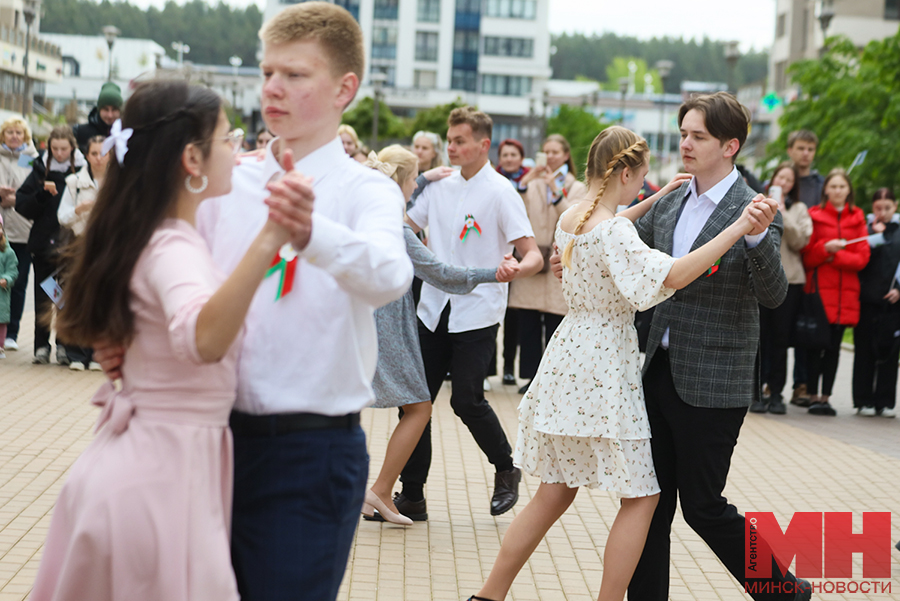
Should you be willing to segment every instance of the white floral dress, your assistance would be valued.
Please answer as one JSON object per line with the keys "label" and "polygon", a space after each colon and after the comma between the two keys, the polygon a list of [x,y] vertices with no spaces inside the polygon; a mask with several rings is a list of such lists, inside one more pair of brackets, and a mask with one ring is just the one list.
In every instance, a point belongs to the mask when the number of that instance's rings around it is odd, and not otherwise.
{"label": "white floral dress", "polygon": [[621,497],[642,497],[660,492],[651,456],[650,431],[643,395],[638,338],[633,323],[636,310],[645,310],[669,298],[676,291],[662,285],[676,259],[644,245],[631,221],[621,216],[601,222],[587,233],[575,236],[556,227],[556,243],[561,250],[574,238],[571,267],[563,270],[563,290],[569,310],[549,343],[537,373],[519,407],[519,433],[514,459],[517,466],[547,483],[564,483],[569,487],[583,486],[616,492]]}

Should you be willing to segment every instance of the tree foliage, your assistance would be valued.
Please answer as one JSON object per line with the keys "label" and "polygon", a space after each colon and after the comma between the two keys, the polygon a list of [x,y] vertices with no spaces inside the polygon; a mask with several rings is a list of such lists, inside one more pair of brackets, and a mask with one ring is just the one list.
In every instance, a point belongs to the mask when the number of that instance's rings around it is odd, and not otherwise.
{"label": "tree foliage", "polygon": [[[602,86],[604,90],[617,91],[621,90],[619,82],[621,78],[626,78],[634,83],[634,92],[640,94],[646,92],[645,76],[650,74],[650,84],[654,92],[659,93],[662,87],[658,71],[654,69],[649,69],[646,60],[634,57],[616,57],[607,67],[606,71],[607,77]],[[634,64],[634,73],[630,72]]]}
{"label": "tree foliage", "polygon": [[900,169],[897,164],[900,152],[900,31],[892,37],[870,42],[861,52],[848,38],[829,38],[830,46],[821,59],[802,61],[792,66],[788,73],[802,91],[798,99],[787,105],[780,120],[781,132],[779,138],[768,146],[769,159],[776,160],[785,157],[787,137],[792,130],[807,129],[816,133],[819,138],[816,160],[819,170],[824,173],[835,167],[849,168],[858,153],[866,149],[868,153],[863,164],[854,168],[850,176],[855,188],[858,202],[866,207],[875,189],[886,186],[900,193]]}
{"label": "tree foliage", "polygon": [[[553,36],[552,43],[556,48],[556,53],[550,57],[554,79],[575,79],[579,76],[596,81],[606,81],[608,77],[607,68],[618,57],[631,57],[644,60],[646,64],[652,67],[660,60],[670,60],[675,63],[670,76],[666,82],[666,92],[678,93],[683,80],[728,82],[728,66],[724,57],[724,43],[706,38],[700,41],[671,38],[655,38],[645,41],[633,37],[621,36],[611,33],[605,33],[601,35],[567,34]],[[753,51],[741,56],[735,68],[735,84],[739,86],[766,79],[768,65],[768,53]]]}
{"label": "tree foliage", "polygon": [[257,65],[258,31],[262,23],[262,15],[258,7],[252,3],[245,8],[233,8],[221,2],[212,7],[203,0],[190,0],[182,6],[169,0],[161,10],[153,6],[145,10],[127,2],[111,2],[107,0],[98,3],[92,0],[44,0],[41,27],[43,32],[88,35],[102,35],[102,27],[113,24],[120,29],[123,37],[153,40],[161,45],[171,57],[175,58],[175,51],[171,49],[171,43],[177,41],[187,43],[191,48],[187,59],[200,64],[227,64],[229,57],[238,55],[245,66]]}
{"label": "tree foliage", "polygon": [[[342,122],[353,127],[359,137],[361,142],[367,144],[371,142],[374,119],[374,100],[370,97],[366,97],[359,100],[354,107],[343,114]],[[379,101],[379,123],[378,140],[387,140],[402,139],[408,137],[408,128],[402,119],[393,114],[385,102]]]}
{"label": "tree foliage", "polygon": [[409,137],[420,131],[427,131],[439,134],[442,139],[446,138],[446,134],[448,127],[447,123],[450,112],[456,108],[465,106],[467,105],[459,98],[448,104],[438,105],[430,109],[418,111],[412,121],[409,130]]}
{"label": "tree foliage", "polygon": [[581,176],[584,169],[591,143],[600,132],[611,124],[600,121],[595,115],[580,107],[574,107],[567,105],[561,105],[558,113],[547,120],[546,129],[547,134],[562,134],[568,141],[571,148],[571,156]]}

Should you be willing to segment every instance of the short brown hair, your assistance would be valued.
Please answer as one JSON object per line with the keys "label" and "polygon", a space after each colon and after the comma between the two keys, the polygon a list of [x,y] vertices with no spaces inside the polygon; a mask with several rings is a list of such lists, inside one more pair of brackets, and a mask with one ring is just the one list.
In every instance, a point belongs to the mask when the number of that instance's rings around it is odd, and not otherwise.
{"label": "short brown hair", "polygon": [[448,126],[453,126],[467,124],[470,126],[474,137],[477,139],[491,138],[493,123],[491,117],[485,113],[471,106],[465,106],[454,109],[450,114],[448,120]]}
{"label": "short brown hair", "polygon": [[726,92],[718,92],[713,94],[701,95],[693,95],[680,107],[678,120],[679,128],[685,116],[690,110],[697,110],[704,115],[705,126],[711,135],[720,141],[723,145],[732,139],[737,139],[739,143],[738,151],[731,158],[734,163],[748,136],[750,119],[749,111],[731,94]]}
{"label": "short brown hair", "polygon": [[264,44],[282,44],[299,41],[314,40],[319,42],[330,60],[333,73],[339,77],[352,71],[362,81],[365,69],[365,61],[362,32],[358,24],[347,10],[330,2],[314,1],[292,5],[284,9],[262,27],[258,35]]}
{"label": "short brown hair", "polygon": [[819,140],[814,132],[807,130],[798,130],[790,133],[787,140],[787,148],[791,149],[797,141],[804,141],[818,146]]}

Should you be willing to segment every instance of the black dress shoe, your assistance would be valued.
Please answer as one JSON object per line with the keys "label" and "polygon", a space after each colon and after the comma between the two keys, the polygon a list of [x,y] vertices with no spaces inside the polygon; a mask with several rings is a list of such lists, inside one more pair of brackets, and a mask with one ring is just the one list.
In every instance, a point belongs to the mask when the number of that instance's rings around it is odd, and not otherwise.
{"label": "black dress shoe", "polygon": [[509,373],[504,373],[502,380],[502,384],[512,386],[516,385],[516,379],[514,375]]}
{"label": "black dress shoe", "polygon": [[773,414],[780,415],[786,414],[786,406],[781,398],[771,400],[768,406],[768,412]]}
{"label": "black dress shoe", "polygon": [[814,415],[835,416],[838,414],[828,402],[819,402],[817,403],[812,403],[807,412]]}
{"label": "black dress shoe", "polygon": [[517,468],[513,468],[512,470],[495,473],[495,483],[493,495],[491,501],[490,511],[491,515],[496,516],[500,515],[510,510],[516,503],[518,499],[518,489],[521,478],[521,470]]}
{"label": "black dress shoe", "polygon": [[761,399],[752,402],[748,410],[753,413],[766,413],[768,409],[768,403]]}
{"label": "black dress shoe", "polygon": [[[428,518],[426,500],[424,498],[420,501],[412,502],[401,493],[395,493],[393,497],[393,502],[399,513],[413,521],[427,521]],[[384,519],[376,510],[372,516],[363,515],[363,520],[384,522]]]}
{"label": "black dress shoe", "polygon": [[521,387],[519,388],[518,393],[524,395],[527,391],[531,383],[530,379],[529,382],[525,384]]}

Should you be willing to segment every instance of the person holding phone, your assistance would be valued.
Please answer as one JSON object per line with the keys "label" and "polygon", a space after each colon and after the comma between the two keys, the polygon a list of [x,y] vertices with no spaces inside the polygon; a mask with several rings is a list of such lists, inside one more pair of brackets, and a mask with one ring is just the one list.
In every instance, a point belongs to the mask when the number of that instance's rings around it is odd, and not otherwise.
{"label": "person holding phone", "polygon": [[[75,137],[70,126],[57,126],[51,131],[48,142],[49,150],[40,159],[33,162],[33,170],[16,193],[16,211],[24,217],[33,221],[26,248],[31,253],[34,272],[34,284],[35,312],[38,317],[51,309],[52,301],[41,286],[42,282],[55,273],[58,267],[58,252],[62,245],[58,215],[58,210],[67,175],[75,173],[87,163],[77,146]],[[42,319],[35,319],[34,350],[34,364],[46,364],[50,363],[50,328]],[[57,339],[57,362],[61,365],[68,365],[69,361],[64,348]]]}
{"label": "person holding phone", "polygon": [[[780,246],[781,260],[788,283],[788,291],[784,303],[773,309],[760,304],[760,327],[761,383],[767,385],[770,393],[768,399],[761,394],[751,405],[749,411],[756,413],[786,414],[786,409],[782,394],[787,379],[787,350],[791,343],[790,336],[799,313],[806,277],[800,252],[808,243],[813,227],[806,205],[799,201],[799,175],[795,166],[788,161],[779,165],[774,171],[766,194],[779,203],[779,212],[783,218],[784,231]],[[806,349],[795,347],[795,356],[806,353]]]}
{"label": "person holding phone", "polygon": [[567,209],[582,200],[587,189],[578,179],[577,169],[572,158],[568,141],[561,134],[552,134],[543,141],[542,152],[536,153],[536,167],[523,176],[520,186],[526,187],[523,197],[528,217],[535,234],[535,239],[544,259],[545,268],[535,276],[511,282],[509,306],[517,310],[518,340],[520,348],[519,377],[527,381],[517,392],[524,394],[535,375],[545,348],[567,312],[567,306],[561,289],[549,271],[549,258],[558,220]]}

